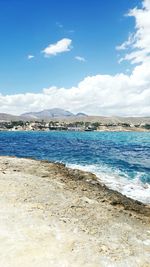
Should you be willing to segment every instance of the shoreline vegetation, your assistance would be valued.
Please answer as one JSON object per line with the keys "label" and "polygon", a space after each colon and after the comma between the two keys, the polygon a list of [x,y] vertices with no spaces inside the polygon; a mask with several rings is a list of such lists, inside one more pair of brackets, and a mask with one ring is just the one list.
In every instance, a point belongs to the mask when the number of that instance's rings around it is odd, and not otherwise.
{"label": "shoreline vegetation", "polygon": [[81,121],[83,120],[77,121],[69,121],[57,120],[43,121],[45,120],[37,121],[24,121],[20,120],[18,121],[0,121],[0,131],[89,131],[87,132],[94,131],[108,131],[112,132],[119,131],[130,132],[128,131],[141,132],[149,132],[150,130],[150,123],[146,122],[143,123],[139,122],[134,123],[128,122],[111,122],[89,121]]}
{"label": "shoreline vegetation", "polygon": [[67,168],[64,164],[13,157],[0,156],[0,189],[2,196],[0,201],[1,217],[0,228],[3,235],[0,241],[0,251],[2,256],[0,260],[0,266],[27,267],[61,266],[70,267],[102,267],[111,266],[116,267],[120,266],[143,267],[148,267],[150,260],[149,249],[150,241],[149,236],[150,210],[150,206],[129,198],[119,193],[108,188],[100,182],[94,174],[78,170]]}

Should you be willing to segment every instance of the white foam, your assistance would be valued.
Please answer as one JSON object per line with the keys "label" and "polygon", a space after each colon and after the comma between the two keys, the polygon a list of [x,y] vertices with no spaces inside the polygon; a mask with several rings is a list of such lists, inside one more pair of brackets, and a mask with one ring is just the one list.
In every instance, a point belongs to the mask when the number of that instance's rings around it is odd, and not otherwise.
{"label": "white foam", "polygon": [[77,169],[90,172],[95,174],[99,179],[99,180],[111,189],[116,190],[124,195],[125,195],[131,198],[142,202],[146,204],[150,204],[150,184],[146,183],[142,183],[140,179],[141,175],[142,174],[138,173],[137,174],[135,178],[131,180],[126,174],[121,175],[123,174],[118,170],[114,170],[104,165],[85,165],[85,166],[73,164],[67,164],[68,167],[75,169]]}

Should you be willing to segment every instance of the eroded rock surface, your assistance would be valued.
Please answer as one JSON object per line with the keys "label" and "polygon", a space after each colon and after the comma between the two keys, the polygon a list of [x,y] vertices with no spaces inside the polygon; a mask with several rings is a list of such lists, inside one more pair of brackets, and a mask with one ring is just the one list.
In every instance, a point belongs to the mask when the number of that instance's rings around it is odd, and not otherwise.
{"label": "eroded rock surface", "polygon": [[98,183],[95,175],[76,170],[67,169],[63,164],[55,164],[44,161],[37,161],[30,159],[22,159],[7,157],[0,157],[0,263],[0,267],[91,267],[149,267],[150,257],[150,208],[139,202],[130,199]]}

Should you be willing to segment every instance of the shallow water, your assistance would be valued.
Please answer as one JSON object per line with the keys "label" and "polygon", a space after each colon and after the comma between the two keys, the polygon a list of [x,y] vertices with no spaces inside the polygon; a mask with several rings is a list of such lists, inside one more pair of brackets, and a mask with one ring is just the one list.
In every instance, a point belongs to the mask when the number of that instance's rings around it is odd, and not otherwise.
{"label": "shallow water", "polygon": [[73,168],[77,168],[93,172],[107,185],[111,188],[119,191],[126,195],[138,200],[140,200],[145,203],[150,203],[150,133],[126,132],[0,132],[0,155],[14,155],[20,157],[33,157],[37,159],[47,159],[51,161],[57,161],[62,162]]}

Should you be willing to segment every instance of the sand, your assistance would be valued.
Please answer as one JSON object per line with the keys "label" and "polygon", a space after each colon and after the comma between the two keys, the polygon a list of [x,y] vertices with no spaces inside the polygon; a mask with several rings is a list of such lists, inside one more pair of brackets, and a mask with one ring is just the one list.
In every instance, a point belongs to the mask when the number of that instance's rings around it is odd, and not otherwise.
{"label": "sand", "polygon": [[13,157],[0,157],[0,263],[0,267],[108,267],[150,267],[150,207],[136,201],[130,199],[98,183],[95,175],[76,170],[67,169],[64,165],[29,159],[21,159]]}

